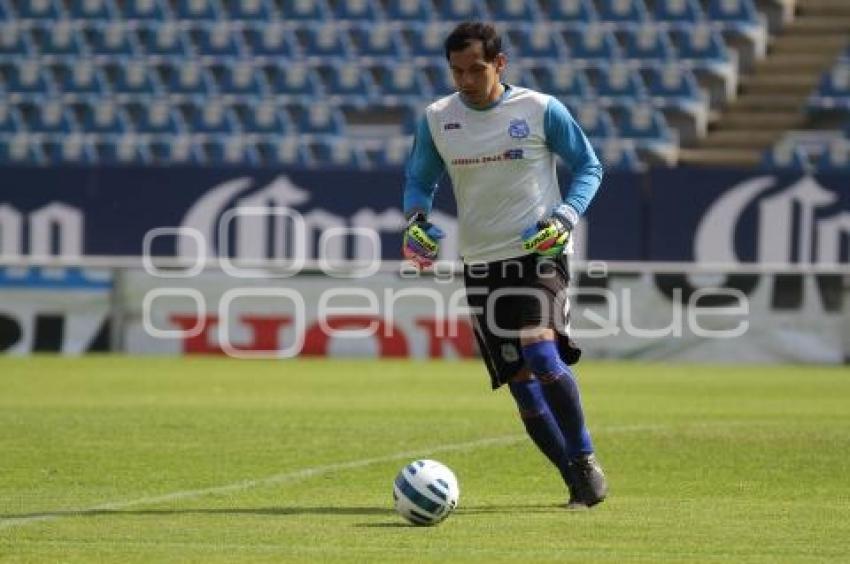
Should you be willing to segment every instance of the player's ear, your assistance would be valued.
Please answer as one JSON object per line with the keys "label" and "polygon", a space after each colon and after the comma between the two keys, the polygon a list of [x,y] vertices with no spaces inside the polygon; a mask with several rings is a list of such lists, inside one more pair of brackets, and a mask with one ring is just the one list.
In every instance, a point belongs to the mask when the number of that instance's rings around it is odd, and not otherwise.
{"label": "player's ear", "polygon": [[505,54],[500,52],[501,53],[497,54],[494,60],[494,66],[497,73],[501,73],[505,69],[507,65],[507,58]]}

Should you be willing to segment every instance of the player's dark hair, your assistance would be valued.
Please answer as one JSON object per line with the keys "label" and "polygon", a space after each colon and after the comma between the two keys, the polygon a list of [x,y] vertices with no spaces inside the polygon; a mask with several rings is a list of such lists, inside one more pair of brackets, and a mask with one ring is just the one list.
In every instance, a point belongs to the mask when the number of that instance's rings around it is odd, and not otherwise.
{"label": "player's dark hair", "polygon": [[449,34],[444,43],[446,60],[448,60],[451,52],[461,51],[468,47],[472,41],[478,40],[482,42],[484,56],[484,60],[492,62],[501,51],[501,38],[495,29],[491,24],[480,22],[464,22],[457,25],[451,33]]}

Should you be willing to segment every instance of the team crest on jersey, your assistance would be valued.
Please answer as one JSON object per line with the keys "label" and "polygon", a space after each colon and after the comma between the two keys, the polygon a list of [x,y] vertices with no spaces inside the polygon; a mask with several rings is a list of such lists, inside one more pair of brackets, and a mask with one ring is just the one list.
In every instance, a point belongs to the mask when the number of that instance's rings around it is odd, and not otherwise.
{"label": "team crest on jersey", "polygon": [[528,137],[530,130],[528,123],[525,119],[514,119],[510,121],[508,131],[509,135],[513,138],[520,139]]}

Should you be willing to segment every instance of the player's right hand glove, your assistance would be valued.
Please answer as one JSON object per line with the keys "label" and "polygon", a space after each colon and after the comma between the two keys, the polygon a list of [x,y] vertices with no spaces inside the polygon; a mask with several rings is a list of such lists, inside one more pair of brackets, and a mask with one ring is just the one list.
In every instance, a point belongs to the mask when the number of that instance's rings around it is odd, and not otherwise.
{"label": "player's right hand glove", "polygon": [[525,230],[521,235],[523,248],[527,252],[549,257],[557,256],[563,253],[566,246],[569,241],[571,231],[573,227],[568,215],[571,210],[562,210],[560,206],[555,209],[550,217],[539,221],[533,226]]}
{"label": "player's right hand glove", "polygon": [[418,213],[410,218],[403,239],[403,256],[420,268],[428,268],[437,257],[439,249],[439,242],[444,236],[444,232],[438,227],[428,221],[424,214]]}

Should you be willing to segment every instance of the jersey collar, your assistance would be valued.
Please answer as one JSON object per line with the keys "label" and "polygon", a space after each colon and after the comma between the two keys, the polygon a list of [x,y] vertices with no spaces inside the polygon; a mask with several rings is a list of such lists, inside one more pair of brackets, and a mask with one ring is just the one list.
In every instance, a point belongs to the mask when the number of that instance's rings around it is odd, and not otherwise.
{"label": "jersey collar", "polygon": [[472,110],[481,112],[490,110],[497,106],[507,99],[512,92],[512,87],[506,83],[502,83],[504,90],[501,96],[495,101],[489,105],[485,107],[481,108],[477,108],[467,104],[462,95],[459,94],[459,97],[462,103],[468,108]]}

